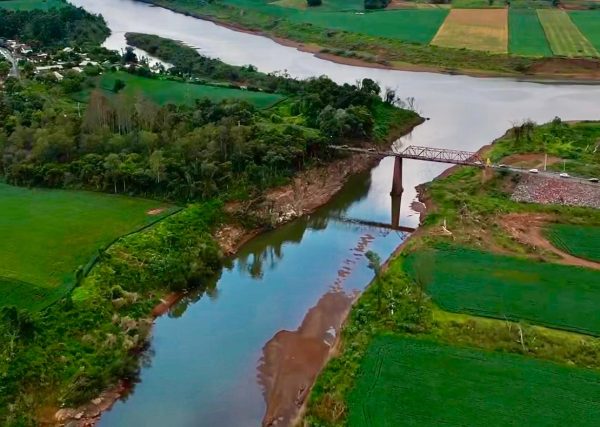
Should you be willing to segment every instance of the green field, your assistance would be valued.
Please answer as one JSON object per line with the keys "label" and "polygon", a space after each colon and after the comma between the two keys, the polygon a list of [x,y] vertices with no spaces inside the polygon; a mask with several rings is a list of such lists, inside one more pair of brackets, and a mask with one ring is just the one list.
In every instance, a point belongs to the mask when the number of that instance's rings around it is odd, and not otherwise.
{"label": "green field", "polygon": [[578,11],[570,12],[569,14],[572,20],[587,39],[588,39],[598,52],[600,52],[600,10],[595,10],[591,11]]}
{"label": "green field", "polygon": [[147,211],[164,205],[154,201],[99,193],[57,190],[28,189],[0,184],[0,197],[2,204],[0,217],[0,305],[14,305],[31,309],[40,309],[62,295],[73,284],[75,269],[88,263],[98,250],[118,237],[155,221],[168,211],[156,216],[148,215]]}
{"label": "green field", "polygon": [[[427,290],[436,304],[445,310],[502,319],[523,320],[552,327],[580,332],[596,336],[600,335],[600,311],[597,306],[600,299],[600,271],[546,263],[449,246],[444,246],[434,251],[435,267],[428,281]],[[413,274],[414,261],[420,255],[412,253],[407,259],[407,269]]]}
{"label": "green field", "polygon": [[566,12],[559,10],[538,10],[537,12],[541,23],[543,27],[552,50],[557,55],[571,57],[596,57],[600,56],[592,44],[583,35],[575,25]]}
{"label": "green field", "polygon": [[488,426],[596,426],[600,417],[600,374],[595,371],[575,368],[504,353],[493,353],[469,348],[449,346],[428,341],[390,336],[379,336],[371,344],[362,362],[356,382],[348,400],[350,426]]}
{"label": "green field", "polygon": [[[110,72],[101,76],[99,86],[109,95],[113,94],[112,90],[117,79],[121,80],[127,85],[121,90],[127,94],[134,95],[141,93],[161,105],[169,103],[184,104],[193,104],[197,99],[208,98],[216,102],[227,99],[235,99],[244,100],[259,108],[266,108],[271,106],[283,99],[283,95],[230,88],[179,82],[141,77],[124,72]],[[90,92],[82,92],[75,95],[78,100],[86,101]]]}
{"label": "green field", "polygon": [[548,43],[544,30],[541,25],[536,10],[520,9],[511,9],[509,12],[509,52],[513,54],[525,56],[552,56],[553,54]]}
{"label": "green field", "polygon": [[574,256],[586,259],[593,261],[600,262],[600,227],[579,226],[564,224],[555,224],[546,229],[546,234],[553,245],[565,252],[569,253]]}
{"label": "green field", "polygon": [[24,11],[38,9],[44,10],[48,10],[54,7],[63,7],[66,3],[62,0],[0,0],[0,8],[11,10],[20,10]]}
{"label": "green field", "polygon": [[409,9],[407,10],[394,10],[378,12],[366,12],[362,14],[338,12],[329,13],[310,11],[292,14],[288,18],[293,21],[310,23],[317,26],[330,29],[336,29],[373,36],[391,38],[409,42],[427,44],[432,40],[448,13],[448,10],[440,9]]}

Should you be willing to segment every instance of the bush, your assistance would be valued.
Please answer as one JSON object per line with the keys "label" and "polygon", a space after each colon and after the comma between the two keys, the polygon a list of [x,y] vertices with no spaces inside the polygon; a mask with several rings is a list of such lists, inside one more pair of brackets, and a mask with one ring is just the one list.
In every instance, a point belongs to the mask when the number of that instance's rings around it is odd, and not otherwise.
{"label": "bush", "polygon": [[365,9],[383,9],[387,7],[390,1],[388,0],[365,0],[364,5]]}

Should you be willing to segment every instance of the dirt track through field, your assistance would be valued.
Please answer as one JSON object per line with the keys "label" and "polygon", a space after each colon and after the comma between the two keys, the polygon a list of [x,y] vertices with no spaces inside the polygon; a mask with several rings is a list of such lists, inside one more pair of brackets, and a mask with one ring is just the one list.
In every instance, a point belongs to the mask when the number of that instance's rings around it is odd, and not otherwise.
{"label": "dirt track through field", "polygon": [[496,53],[507,53],[508,49],[508,9],[452,9],[437,33],[432,42],[433,45],[454,48],[464,48],[474,50],[486,51]]}
{"label": "dirt track through field", "polygon": [[514,214],[508,214],[500,219],[501,225],[515,238],[522,243],[531,246],[549,251],[557,255],[561,258],[558,263],[572,266],[583,267],[600,270],[600,263],[595,262],[576,257],[560,250],[545,238],[542,231],[545,226],[552,218],[545,214],[522,214],[516,213]]}

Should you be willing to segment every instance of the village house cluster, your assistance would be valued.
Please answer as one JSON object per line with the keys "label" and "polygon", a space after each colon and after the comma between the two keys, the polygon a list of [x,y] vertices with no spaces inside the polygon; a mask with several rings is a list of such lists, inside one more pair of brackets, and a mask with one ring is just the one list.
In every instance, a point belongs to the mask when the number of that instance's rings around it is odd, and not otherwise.
{"label": "village house cluster", "polygon": [[[12,60],[22,64],[23,62],[32,64],[34,66],[33,70],[35,74],[51,73],[60,81],[64,78],[63,73],[68,70],[71,70],[78,73],[82,73],[87,65],[96,67],[100,65],[98,62],[91,60],[88,54],[84,52],[79,52],[69,46],[54,53],[51,53],[35,50],[29,45],[13,40],[0,38],[0,48],[3,48],[12,58]],[[118,64],[113,64],[109,61],[104,61],[101,65],[104,67],[110,67]]]}

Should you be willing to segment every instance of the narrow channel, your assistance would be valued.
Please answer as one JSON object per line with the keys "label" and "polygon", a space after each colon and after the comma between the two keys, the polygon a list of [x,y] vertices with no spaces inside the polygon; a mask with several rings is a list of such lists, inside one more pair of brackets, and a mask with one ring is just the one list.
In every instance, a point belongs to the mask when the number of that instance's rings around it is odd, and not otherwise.
{"label": "narrow channel", "polygon": [[[216,282],[180,303],[170,315],[157,319],[151,350],[145,359],[146,364],[130,394],[102,417],[101,426],[259,426],[266,412],[265,395],[276,401],[285,390],[278,387],[281,381],[295,382],[294,373],[278,365],[283,359],[295,361],[294,369],[302,369],[304,364],[315,364],[309,349],[322,344],[329,345],[337,331],[338,315],[357,292],[361,291],[372,277],[364,256],[366,250],[375,250],[385,259],[407,237],[402,233],[341,222],[335,219],[344,216],[382,222],[390,222],[391,159],[386,159],[369,172],[353,177],[332,201],[314,214],[257,237],[244,246]],[[536,84],[505,79],[477,78],[354,67],[328,62],[260,36],[234,31],[200,20],[129,0],[71,0],[74,4],[103,15],[114,34],[106,42],[107,47],[118,49],[125,47],[124,33],[128,31],[148,33],[183,41],[205,54],[236,65],[253,64],[265,72],[284,71],[295,77],[304,78],[325,74],[339,83],[370,77],[385,87],[395,88],[402,97],[414,97],[420,114],[431,119],[396,143],[475,150],[497,138],[512,124],[527,119],[543,122],[558,116],[566,120],[600,118],[600,86]],[[402,225],[417,226],[419,217],[411,208],[416,185],[430,180],[444,170],[444,165],[409,160],[405,165],[401,217]],[[295,347],[303,347],[303,354],[294,354]],[[277,414],[278,408],[270,407],[268,413]]]}

